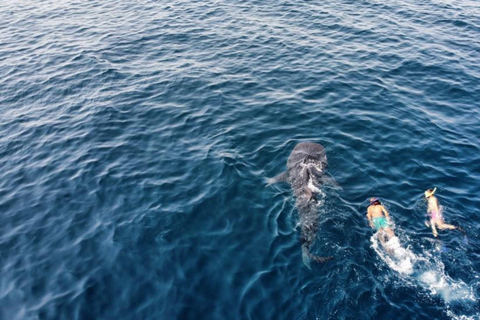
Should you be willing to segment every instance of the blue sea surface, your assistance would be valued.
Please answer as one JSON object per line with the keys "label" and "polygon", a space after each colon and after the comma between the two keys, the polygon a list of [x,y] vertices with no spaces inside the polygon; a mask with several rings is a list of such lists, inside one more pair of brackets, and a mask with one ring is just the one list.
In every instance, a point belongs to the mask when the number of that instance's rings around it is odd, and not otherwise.
{"label": "blue sea surface", "polygon": [[[79,319],[480,319],[480,2],[470,0],[330,0],[322,1],[256,0],[141,0],[0,1],[0,320]],[[285,170],[289,152],[301,141],[318,142],[326,147],[330,174],[343,188],[323,188],[324,203],[318,212],[319,229],[312,253],[335,258],[324,264],[312,263],[310,270],[302,261],[299,219],[292,192],[287,184],[267,185],[267,180]],[[369,197],[378,196],[389,210],[401,245],[415,255],[415,272],[405,272],[382,255],[365,216]],[[467,237],[457,231],[441,231],[437,240],[428,226],[423,191],[434,186],[447,223],[463,226]]]}

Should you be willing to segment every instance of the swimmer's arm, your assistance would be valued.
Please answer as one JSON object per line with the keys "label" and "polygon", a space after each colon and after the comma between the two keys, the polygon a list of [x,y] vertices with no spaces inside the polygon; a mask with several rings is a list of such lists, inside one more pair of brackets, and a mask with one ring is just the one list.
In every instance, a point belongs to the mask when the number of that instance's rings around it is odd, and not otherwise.
{"label": "swimmer's arm", "polygon": [[391,223],[390,217],[388,212],[386,208],[384,206],[380,207],[382,208],[382,212],[384,213],[386,218],[389,224],[390,223]]}
{"label": "swimmer's arm", "polygon": [[375,228],[374,227],[371,216],[370,211],[369,209],[367,212],[367,219],[369,220],[369,224],[371,228]]}
{"label": "swimmer's arm", "polygon": [[432,232],[435,238],[436,237],[437,237],[438,234],[436,228],[435,223],[433,220],[431,223]]}

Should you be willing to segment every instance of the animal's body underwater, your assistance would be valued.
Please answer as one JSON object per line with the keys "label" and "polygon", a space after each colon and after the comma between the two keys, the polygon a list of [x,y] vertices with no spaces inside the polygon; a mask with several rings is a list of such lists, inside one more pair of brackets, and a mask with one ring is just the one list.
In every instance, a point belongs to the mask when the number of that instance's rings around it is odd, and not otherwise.
{"label": "animal's body underwater", "polygon": [[284,172],[269,180],[269,184],[280,182],[284,182],[289,183],[296,199],[296,205],[300,219],[302,243],[302,255],[304,263],[308,266],[311,259],[318,262],[326,262],[334,257],[324,257],[316,256],[310,253],[310,248],[313,244],[319,227],[318,212],[318,204],[317,197],[321,192],[320,187],[325,184],[337,185],[330,177],[326,175],[326,170],[328,163],[324,147],[320,144],[308,142],[302,142],[297,144],[291,153],[287,161],[287,170]]}

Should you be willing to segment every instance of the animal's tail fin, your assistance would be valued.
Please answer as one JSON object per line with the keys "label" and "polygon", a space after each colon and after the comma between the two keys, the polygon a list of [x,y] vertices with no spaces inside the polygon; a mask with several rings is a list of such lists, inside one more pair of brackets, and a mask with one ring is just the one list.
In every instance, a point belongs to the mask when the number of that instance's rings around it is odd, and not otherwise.
{"label": "animal's tail fin", "polygon": [[305,265],[310,269],[310,262],[311,260],[315,261],[319,263],[324,263],[328,261],[333,259],[333,257],[332,256],[326,257],[322,257],[314,255],[310,253],[308,245],[306,243],[302,245],[302,258]]}
{"label": "animal's tail fin", "polygon": [[315,261],[320,263],[324,263],[328,261],[333,259],[333,256],[323,257],[312,255],[310,255],[311,259]]}

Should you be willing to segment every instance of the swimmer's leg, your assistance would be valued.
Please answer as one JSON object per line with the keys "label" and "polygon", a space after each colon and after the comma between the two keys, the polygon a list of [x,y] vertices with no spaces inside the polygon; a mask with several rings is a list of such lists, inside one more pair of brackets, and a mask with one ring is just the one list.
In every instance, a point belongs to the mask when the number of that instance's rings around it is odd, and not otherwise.
{"label": "swimmer's leg", "polygon": [[442,230],[447,229],[451,229],[449,230],[456,229],[457,229],[457,227],[449,224],[446,224],[442,222],[438,224],[438,228]]}
{"label": "swimmer's leg", "polygon": [[388,238],[388,240],[389,240],[395,236],[393,230],[389,227],[387,227],[383,230],[385,230],[385,233]]}
{"label": "swimmer's leg", "polygon": [[436,229],[436,221],[432,220],[430,222],[432,230],[432,232],[435,238],[436,237],[438,236],[438,233]]}
{"label": "swimmer's leg", "polygon": [[388,229],[393,235],[393,231],[390,228],[386,227],[388,228],[383,228],[379,230],[379,238],[382,245],[385,251],[390,255],[392,255],[394,252],[391,247],[387,244],[388,242],[392,237],[389,232]]}
{"label": "swimmer's leg", "polygon": [[386,244],[385,237],[385,231],[382,227],[381,229],[379,229],[377,233],[378,235],[378,239],[379,239],[381,244],[385,247],[385,242]]}

